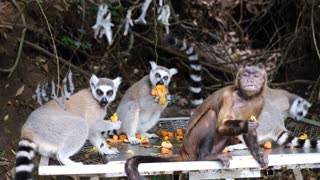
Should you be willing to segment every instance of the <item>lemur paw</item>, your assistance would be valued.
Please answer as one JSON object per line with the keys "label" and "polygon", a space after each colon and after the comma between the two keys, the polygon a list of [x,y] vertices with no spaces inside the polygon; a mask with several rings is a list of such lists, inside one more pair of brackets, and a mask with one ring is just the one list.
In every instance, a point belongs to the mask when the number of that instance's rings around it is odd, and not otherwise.
{"label": "lemur paw", "polygon": [[153,133],[145,133],[141,134],[144,135],[148,138],[159,138],[159,136]]}
{"label": "lemur paw", "polygon": [[107,148],[103,148],[105,149],[102,149],[102,153],[105,155],[115,154],[119,154],[119,153],[118,149],[114,148],[109,148],[111,149]]}
{"label": "lemur paw", "polygon": [[141,140],[134,137],[128,137],[128,142],[129,140],[130,144],[137,145],[135,144],[140,144]]}
{"label": "lemur paw", "polygon": [[166,94],[168,95],[166,97],[168,102],[172,101],[170,100],[172,99],[170,94]]}
{"label": "lemur paw", "polygon": [[158,104],[160,99],[158,96],[153,96],[153,99],[154,103]]}

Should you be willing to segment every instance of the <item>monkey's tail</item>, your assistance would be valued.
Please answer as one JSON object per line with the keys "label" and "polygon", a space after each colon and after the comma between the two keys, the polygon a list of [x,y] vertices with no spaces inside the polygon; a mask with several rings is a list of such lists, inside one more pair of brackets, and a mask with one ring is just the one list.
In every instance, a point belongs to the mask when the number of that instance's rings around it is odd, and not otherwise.
{"label": "monkey's tail", "polygon": [[277,139],[277,143],[280,145],[292,146],[298,148],[304,148],[308,149],[309,148],[313,148],[320,149],[320,143],[318,140],[312,139],[301,139],[297,137],[295,137],[292,133],[285,131],[284,131],[280,133]]}
{"label": "monkey's tail", "polygon": [[179,156],[164,157],[148,156],[135,156],[128,159],[127,160],[125,164],[125,170],[128,180],[142,180],[146,179],[142,176],[140,174],[138,171],[138,167],[140,163],[146,163],[165,162],[171,162],[180,161],[183,159]]}
{"label": "monkey's tail", "polygon": [[191,82],[190,85],[191,97],[191,101],[192,105],[196,106],[200,105],[203,101],[203,99],[201,96],[202,87],[201,89],[202,80],[201,73],[202,67],[199,59],[198,54],[191,45],[187,44],[186,40],[185,39],[182,41],[174,37],[167,36],[167,42],[173,47],[181,51],[188,56],[188,58],[191,70],[190,75]]}
{"label": "monkey's tail", "polygon": [[31,141],[27,140],[20,140],[18,147],[18,150],[16,154],[16,172],[15,179],[18,180],[32,180],[32,172],[34,167],[33,160],[35,153],[36,147],[37,147],[35,143]]}

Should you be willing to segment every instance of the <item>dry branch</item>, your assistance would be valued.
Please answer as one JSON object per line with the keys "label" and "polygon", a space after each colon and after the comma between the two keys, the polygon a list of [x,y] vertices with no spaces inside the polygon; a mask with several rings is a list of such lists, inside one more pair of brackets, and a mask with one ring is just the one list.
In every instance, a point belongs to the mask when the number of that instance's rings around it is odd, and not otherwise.
{"label": "dry branch", "polygon": [[[76,71],[88,77],[92,76],[91,75],[90,73],[82,69],[77,66],[74,65],[68,61],[60,57],[57,57],[60,62],[65,64],[69,66]],[[55,55],[39,46],[35,44],[28,41],[25,41],[25,44],[43,53],[52,58],[56,58],[56,55]],[[19,39],[18,39],[19,41],[21,40]]]}

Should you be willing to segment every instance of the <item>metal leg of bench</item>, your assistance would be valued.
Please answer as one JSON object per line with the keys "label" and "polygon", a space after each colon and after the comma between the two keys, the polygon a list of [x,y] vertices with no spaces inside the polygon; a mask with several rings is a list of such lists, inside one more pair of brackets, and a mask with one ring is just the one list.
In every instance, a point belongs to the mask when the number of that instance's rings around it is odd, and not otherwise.
{"label": "metal leg of bench", "polygon": [[296,180],[303,180],[303,175],[302,177],[301,169],[297,168],[298,169],[293,169],[293,173]]}

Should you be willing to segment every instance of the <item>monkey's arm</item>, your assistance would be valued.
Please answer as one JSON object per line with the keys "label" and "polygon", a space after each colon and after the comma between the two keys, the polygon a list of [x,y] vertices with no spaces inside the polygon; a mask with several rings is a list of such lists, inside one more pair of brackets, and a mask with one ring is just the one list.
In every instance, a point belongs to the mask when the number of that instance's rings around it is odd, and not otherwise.
{"label": "monkey's arm", "polygon": [[222,106],[219,113],[219,123],[217,127],[217,129],[220,135],[225,136],[235,136],[254,130],[258,127],[258,123],[252,120],[239,120],[235,114],[236,108],[235,106],[237,99],[233,98],[233,93],[225,93],[223,97]]}
{"label": "monkey's arm", "polygon": [[262,152],[259,152],[259,146],[257,138],[257,134],[256,130],[245,133],[244,132],[243,137],[245,142],[252,155],[256,161],[260,164],[262,168],[266,168],[268,165],[268,156]]}
{"label": "monkey's arm", "polygon": [[222,125],[218,128],[218,132],[223,136],[235,136],[239,135],[243,133],[247,133],[257,128],[259,124],[256,122],[252,120],[225,120]]}

